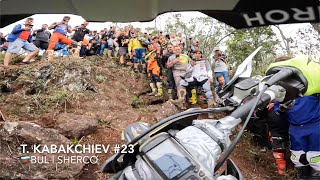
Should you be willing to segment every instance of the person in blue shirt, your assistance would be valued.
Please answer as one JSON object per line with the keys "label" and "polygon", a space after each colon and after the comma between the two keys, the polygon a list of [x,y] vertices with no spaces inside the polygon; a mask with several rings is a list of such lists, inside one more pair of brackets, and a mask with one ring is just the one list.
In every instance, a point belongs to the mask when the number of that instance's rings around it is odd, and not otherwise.
{"label": "person in blue shirt", "polygon": [[5,55],[4,60],[4,66],[9,66],[9,63],[11,59],[12,54],[18,54],[21,49],[22,48],[26,50],[30,51],[26,57],[25,57],[21,63],[22,64],[27,64],[31,62],[29,61],[39,53],[39,49],[33,44],[30,42],[32,42],[32,38],[33,18],[27,18],[24,23],[25,24],[19,24],[15,25],[13,29],[7,38],[8,44],[8,48]]}
{"label": "person in blue shirt", "polygon": [[78,58],[81,44],[67,37],[67,33],[71,33],[72,31],[72,29],[70,25],[68,25],[70,18],[69,16],[65,16],[61,22],[56,22],[52,24],[52,25],[48,27],[49,30],[54,29],[54,30],[50,38],[50,42],[47,49],[48,59],[49,60],[53,60],[54,54],[53,56],[55,45],[59,42],[63,44],[66,44],[70,46],[72,45],[73,47],[72,51],[73,53],[73,57]]}

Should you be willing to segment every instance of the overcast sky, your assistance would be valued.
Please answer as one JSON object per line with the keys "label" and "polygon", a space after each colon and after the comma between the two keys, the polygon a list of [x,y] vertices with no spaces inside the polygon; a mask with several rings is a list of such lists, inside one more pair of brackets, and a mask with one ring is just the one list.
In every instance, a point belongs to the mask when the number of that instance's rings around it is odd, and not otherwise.
{"label": "overcast sky", "polygon": [[[81,24],[84,20],[81,16],[76,15],[64,14],[37,14],[32,16],[34,19],[34,29],[40,28],[42,24],[50,24],[54,22],[58,22],[62,20],[63,16],[68,15],[72,17],[69,23],[72,27],[76,26]],[[150,22],[130,22],[134,27],[138,27],[143,29],[147,27],[152,27],[157,26],[157,28],[163,30],[167,20],[174,13],[166,13],[159,16],[154,20]],[[301,23],[299,24],[292,24],[280,25],[281,28],[286,36],[294,36],[300,26],[301,27],[306,26],[306,24]],[[87,27],[91,30],[102,30],[103,28],[107,28],[115,24],[111,22],[97,23],[91,21]],[[178,12],[182,15],[182,19],[187,22],[194,17],[205,17],[207,16],[199,12]],[[4,33],[5,35],[11,32],[11,31],[16,24],[23,23],[24,19],[5,27],[0,29],[0,32]],[[117,23],[117,27],[123,27],[130,23]],[[275,30],[279,37],[278,30]],[[224,49],[226,48],[221,48]]]}

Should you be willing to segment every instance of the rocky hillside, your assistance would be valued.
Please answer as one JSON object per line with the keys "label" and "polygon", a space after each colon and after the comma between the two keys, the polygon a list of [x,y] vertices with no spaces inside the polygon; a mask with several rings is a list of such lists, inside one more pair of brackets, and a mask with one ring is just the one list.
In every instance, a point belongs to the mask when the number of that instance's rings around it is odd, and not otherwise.
{"label": "rocky hillside", "polygon": [[[105,179],[109,175],[100,173],[98,169],[111,152],[98,154],[60,152],[55,154],[34,152],[35,147],[31,149],[30,145],[56,145],[97,144],[110,145],[121,144],[120,139],[121,132],[128,124],[138,121],[146,122],[153,124],[166,117],[178,112],[177,108],[165,99],[153,98],[146,95],[149,90],[148,81],[142,74],[135,74],[129,66],[125,67],[119,66],[113,60],[102,60],[96,57],[79,60],[69,60],[50,62],[37,62],[26,66],[14,65],[9,68],[0,67],[0,179]],[[240,164],[246,178],[251,179],[272,179],[275,169],[273,165],[271,151],[262,152],[256,147],[245,141],[237,148],[233,156],[235,162]],[[82,157],[98,155],[98,162],[93,164],[75,163],[59,163],[59,157],[76,156]],[[35,163],[31,163],[22,159],[29,156],[47,157],[51,159],[40,159]],[[263,158],[256,158],[257,153]],[[261,162],[268,165],[257,165]]]}

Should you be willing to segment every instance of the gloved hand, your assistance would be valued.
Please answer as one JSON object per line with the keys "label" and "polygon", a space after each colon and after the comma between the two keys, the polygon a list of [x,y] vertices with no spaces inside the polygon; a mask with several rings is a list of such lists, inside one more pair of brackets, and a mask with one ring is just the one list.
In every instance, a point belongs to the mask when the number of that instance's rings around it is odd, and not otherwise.
{"label": "gloved hand", "polygon": [[279,104],[278,112],[279,111],[280,112],[284,112],[290,109],[294,106],[295,102],[295,100],[290,100],[288,101],[283,104]]}

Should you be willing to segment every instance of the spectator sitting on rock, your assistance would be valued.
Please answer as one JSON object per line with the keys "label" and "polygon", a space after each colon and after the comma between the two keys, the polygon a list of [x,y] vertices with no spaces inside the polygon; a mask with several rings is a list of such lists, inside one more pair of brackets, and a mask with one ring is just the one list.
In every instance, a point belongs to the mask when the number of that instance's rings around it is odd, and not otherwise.
{"label": "spectator sitting on rock", "polygon": [[219,75],[215,77],[217,82],[218,82],[218,84],[215,88],[214,93],[215,91],[214,95],[215,93],[215,101],[221,103],[222,103],[221,98],[224,94],[225,93],[221,91],[225,85],[225,83],[224,76],[220,74],[221,75]]}
{"label": "spectator sitting on rock", "polygon": [[197,50],[194,52],[195,60],[196,61],[192,61],[187,70],[188,77],[186,74],[186,78],[182,81],[185,81],[191,91],[191,96],[189,100],[190,104],[196,104],[197,102],[197,91],[198,87],[202,87],[206,97],[208,105],[209,108],[213,108],[213,106],[215,103],[213,98],[213,94],[211,90],[210,83],[214,82],[213,81],[213,76],[212,71],[210,65],[208,61],[202,58],[202,52]]}
{"label": "spectator sitting on rock", "polygon": [[9,35],[7,39],[8,43],[8,48],[5,55],[4,60],[4,66],[8,66],[12,55],[13,53],[17,53],[19,52],[21,48],[22,48],[27,50],[31,52],[23,59],[22,64],[28,64],[31,58],[36,56],[38,54],[39,50],[34,44],[30,43],[32,41],[32,37],[31,32],[33,25],[33,18],[27,18],[24,24],[19,24],[15,26]]}

